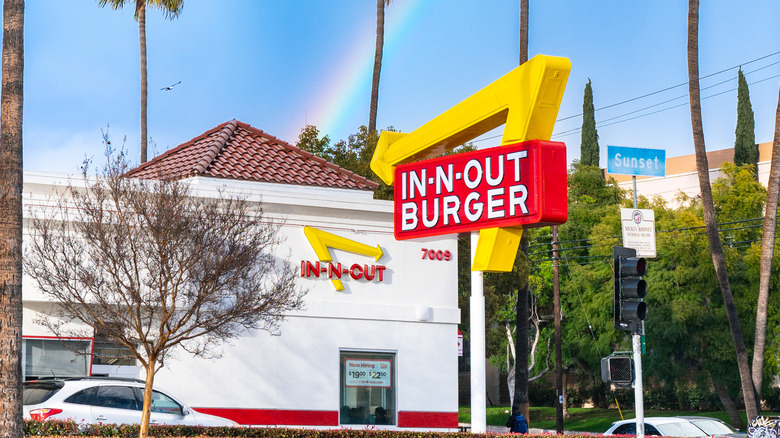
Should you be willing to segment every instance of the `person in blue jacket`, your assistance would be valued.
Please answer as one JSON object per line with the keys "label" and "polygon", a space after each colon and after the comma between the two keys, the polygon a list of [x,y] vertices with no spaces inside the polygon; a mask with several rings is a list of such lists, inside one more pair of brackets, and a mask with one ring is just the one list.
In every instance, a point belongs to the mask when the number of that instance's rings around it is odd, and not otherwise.
{"label": "person in blue jacket", "polygon": [[527,421],[523,415],[517,410],[513,410],[512,414],[510,415],[506,425],[511,433],[515,433],[526,434],[528,431],[528,425]]}

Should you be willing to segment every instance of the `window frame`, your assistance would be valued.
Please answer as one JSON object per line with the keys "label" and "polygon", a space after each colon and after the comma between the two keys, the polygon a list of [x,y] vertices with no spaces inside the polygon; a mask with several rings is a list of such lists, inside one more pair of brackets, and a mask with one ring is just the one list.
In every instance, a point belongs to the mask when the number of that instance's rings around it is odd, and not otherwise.
{"label": "window frame", "polygon": [[[338,368],[339,372],[339,424],[345,426],[398,426],[398,350],[364,349],[358,349],[340,348]],[[346,363],[347,359],[364,359],[368,361],[384,361],[390,359],[390,386],[386,387],[378,385],[364,386],[347,384],[347,375]],[[368,388],[368,395],[362,397],[371,397],[371,392],[375,390],[383,391],[390,391],[390,394],[379,395],[381,401],[378,406],[373,406],[370,400],[355,403],[351,408],[348,404],[348,391],[359,391],[359,388]],[[352,421],[346,420],[351,410],[367,408],[366,421]],[[381,407],[385,410],[388,420],[378,423],[375,417],[376,407]],[[355,398],[360,400],[361,396],[356,394]]]}
{"label": "window frame", "polygon": [[41,377],[53,377],[48,375],[44,376],[39,376],[27,373],[28,361],[28,356],[27,352],[28,346],[28,341],[49,341],[64,344],[68,342],[88,342],[88,348],[89,352],[84,351],[84,354],[73,352],[78,356],[85,356],[85,369],[86,374],[78,376],[55,376],[58,377],[87,377],[92,375],[92,369],[93,365],[92,356],[94,345],[94,339],[87,337],[67,337],[45,336],[22,336],[22,377],[23,381],[36,380]]}

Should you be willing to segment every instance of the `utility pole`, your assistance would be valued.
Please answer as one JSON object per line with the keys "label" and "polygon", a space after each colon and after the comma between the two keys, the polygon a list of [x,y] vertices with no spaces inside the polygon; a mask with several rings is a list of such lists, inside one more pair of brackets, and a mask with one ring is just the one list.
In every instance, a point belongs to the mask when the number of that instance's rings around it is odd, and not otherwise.
{"label": "utility pole", "polygon": [[562,338],[561,315],[561,309],[559,277],[558,226],[554,224],[552,228],[553,238],[553,262],[554,284],[554,337],[555,335],[556,389],[558,397],[556,408],[556,432],[559,436],[563,434],[563,400],[564,394],[563,390],[562,357]]}

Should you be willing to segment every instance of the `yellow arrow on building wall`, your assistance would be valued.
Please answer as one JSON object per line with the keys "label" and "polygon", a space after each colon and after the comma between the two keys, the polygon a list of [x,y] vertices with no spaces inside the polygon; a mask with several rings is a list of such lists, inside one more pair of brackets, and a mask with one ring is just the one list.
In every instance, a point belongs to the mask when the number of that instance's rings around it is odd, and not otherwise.
{"label": "yellow arrow on building wall", "polygon": [[[373,247],[369,245],[358,242],[318,229],[308,226],[304,226],[304,232],[316,255],[320,261],[324,261],[331,262],[333,259],[328,248],[332,248],[367,256],[374,257],[376,262],[383,256],[383,252],[380,246]],[[343,290],[344,288],[340,279],[331,279],[336,290]]]}
{"label": "yellow arrow on building wall", "polygon": [[[505,145],[530,140],[549,140],[551,136],[571,66],[567,58],[538,55],[409,134],[382,131],[371,164],[372,170],[389,185],[394,182],[394,169],[399,164],[436,157],[505,123],[501,144]],[[521,228],[495,228],[481,231],[472,270],[506,272],[511,271],[522,234]]]}

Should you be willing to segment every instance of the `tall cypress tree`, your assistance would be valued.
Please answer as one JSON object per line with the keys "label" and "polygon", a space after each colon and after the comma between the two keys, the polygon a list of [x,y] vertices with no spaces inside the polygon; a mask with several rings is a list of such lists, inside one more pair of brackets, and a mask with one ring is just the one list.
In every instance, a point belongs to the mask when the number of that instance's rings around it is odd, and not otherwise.
{"label": "tall cypress tree", "polygon": [[754,121],[754,115],[750,101],[748,85],[740,68],[738,72],[737,114],[737,120],[735,133],[734,162],[737,165],[749,164],[756,165],[758,158],[758,151],[755,144]]}
{"label": "tall cypress tree", "polygon": [[580,162],[585,165],[599,166],[599,151],[598,136],[596,128],[595,113],[591,83],[589,78],[585,88],[583,106],[583,119],[581,135],[581,155]]}

